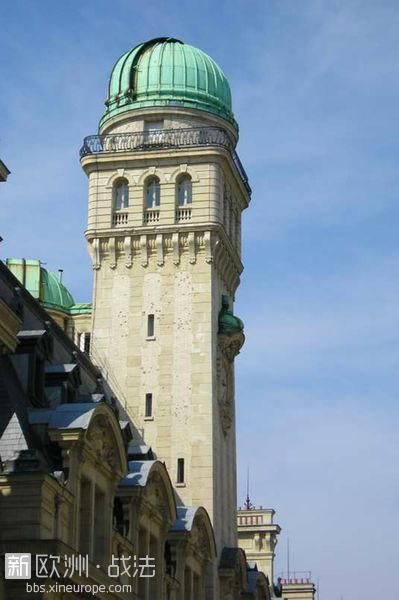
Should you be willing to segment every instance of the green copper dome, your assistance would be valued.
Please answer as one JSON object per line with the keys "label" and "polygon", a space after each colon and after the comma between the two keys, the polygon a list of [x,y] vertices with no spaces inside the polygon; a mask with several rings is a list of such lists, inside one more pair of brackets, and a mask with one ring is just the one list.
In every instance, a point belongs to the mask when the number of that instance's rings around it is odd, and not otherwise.
{"label": "green copper dome", "polygon": [[8,258],[5,263],[9,269],[32,295],[35,298],[40,301],[44,308],[61,311],[69,315],[90,314],[92,308],[90,303],[75,303],[74,299],[69,291],[60,279],[60,274],[50,272],[41,266],[40,260],[36,259],[22,259]]}
{"label": "green copper dome", "polygon": [[55,310],[59,310],[70,315],[90,314],[93,306],[89,303],[75,303],[74,299],[69,291],[66,287],[60,280],[59,274],[52,273],[41,267],[40,270],[41,275],[40,288],[40,300],[44,307]]}
{"label": "green copper dome", "polygon": [[67,311],[75,304],[75,302],[71,294],[63,284],[55,273],[52,273],[41,267],[40,295],[40,299],[44,306],[51,308]]}
{"label": "green copper dome", "polygon": [[106,102],[106,111],[100,123],[100,127],[110,118],[127,111],[148,107],[180,106],[209,112],[219,116],[236,125],[232,111],[230,86],[220,67],[206,54],[200,50],[173,38],[156,38],[139,45],[122,55],[113,68],[109,83],[108,98]]}

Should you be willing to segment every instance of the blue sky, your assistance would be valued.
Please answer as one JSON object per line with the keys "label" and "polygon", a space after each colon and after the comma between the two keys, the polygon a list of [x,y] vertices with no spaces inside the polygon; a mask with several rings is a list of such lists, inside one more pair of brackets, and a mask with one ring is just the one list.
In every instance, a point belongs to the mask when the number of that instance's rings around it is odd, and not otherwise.
{"label": "blue sky", "polygon": [[82,137],[95,132],[103,107],[108,76],[115,59],[125,50],[143,40],[162,35],[177,37],[206,51],[222,66],[232,86],[235,115],[242,131],[238,149],[254,190],[252,203],[244,218],[244,272],[235,307],[246,324],[247,342],[237,362],[237,405],[240,499],[244,497],[246,466],[250,465],[253,502],[277,509],[277,520],[283,528],[278,548],[277,571],[285,569],[285,545],[290,535],[291,569],[308,570],[320,581],[320,600],[390,596],[398,561],[399,518],[397,513],[399,448],[398,371],[399,272],[398,223],[399,77],[399,7],[396,0],[300,0],[139,1],[33,2],[17,0],[2,7],[0,125],[0,155],[13,173],[0,191],[0,229],[3,237],[2,256],[40,258],[51,269],[64,268],[64,279],[78,301],[90,300],[91,276],[83,235],[86,219],[86,181],[77,159]]}

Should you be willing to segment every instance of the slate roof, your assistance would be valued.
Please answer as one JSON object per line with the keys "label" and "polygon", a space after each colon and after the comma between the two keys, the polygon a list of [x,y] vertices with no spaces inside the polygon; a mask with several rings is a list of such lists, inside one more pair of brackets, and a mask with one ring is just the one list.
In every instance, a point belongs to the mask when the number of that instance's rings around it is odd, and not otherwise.
{"label": "slate roof", "polygon": [[152,467],[152,466],[157,462],[153,460],[151,461],[128,461],[128,474],[121,480],[119,485],[124,487],[129,486],[136,486],[145,487],[147,482],[148,477]]}
{"label": "slate roof", "polygon": [[177,506],[177,518],[174,524],[171,529],[171,531],[191,531],[192,529],[194,520],[199,507],[195,506],[190,507],[182,506]]}
{"label": "slate roof", "polygon": [[16,453],[29,447],[30,438],[29,425],[24,392],[21,387],[8,355],[0,355],[0,457],[2,461],[7,460]]}

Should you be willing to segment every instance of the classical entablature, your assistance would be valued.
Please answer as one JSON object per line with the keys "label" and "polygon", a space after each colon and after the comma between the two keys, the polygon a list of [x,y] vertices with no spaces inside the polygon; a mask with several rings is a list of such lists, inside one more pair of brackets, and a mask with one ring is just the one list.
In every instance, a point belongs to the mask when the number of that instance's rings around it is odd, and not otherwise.
{"label": "classical entablature", "polygon": [[210,223],[207,228],[199,227],[192,227],[177,231],[169,229],[155,233],[151,230],[138,232],[126,231],[119,231],[117,235],[111,231],[89,239],[88,248],[92,261],[93,269],[125,267],[129,269],[136,264],[143,268],[153,264],[159,267],[178,265],[185,262],[192,265],[200,261],[213,264],[218,274],[222,278],[229,293],[233,296],[239,284],[241,272],[243,268],[240,260],[221,226]]}

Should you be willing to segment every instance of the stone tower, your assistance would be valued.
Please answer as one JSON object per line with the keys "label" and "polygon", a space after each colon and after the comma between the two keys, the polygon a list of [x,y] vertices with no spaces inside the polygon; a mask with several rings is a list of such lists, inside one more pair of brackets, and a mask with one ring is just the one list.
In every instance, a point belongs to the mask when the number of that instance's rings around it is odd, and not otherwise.
{"label": "stone tower", "polygon": [[219,548],[236,545],[236,457],[234,391],[234,360],[244,341],[242,322],[231,311],[242,268],[240,259],[241,213],[248,206],[250,190],[244,170],[235,151],[238,129],[231,110],[230,87],[222,71],[205,53],[174,38],[158,38],[139,45],[125,53],[116,63],[111,74],[105,113],[100,122],[99,135],[86,137],[81,152],[81,163],[89,181],[88,225],[86,235],[94,269],[93,310],[91,354],[109,379],[142,435],[143,440],[167,466],[179,500],[186,505],[203,505],[211,515]]}

